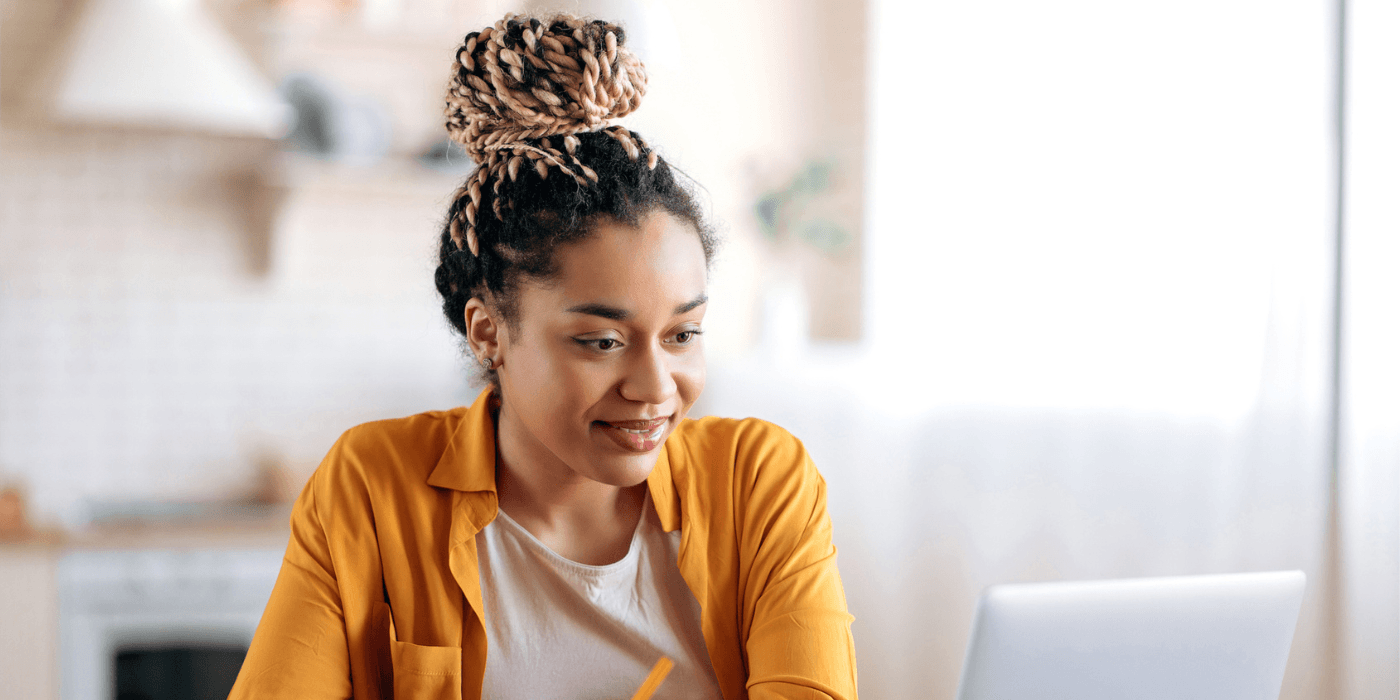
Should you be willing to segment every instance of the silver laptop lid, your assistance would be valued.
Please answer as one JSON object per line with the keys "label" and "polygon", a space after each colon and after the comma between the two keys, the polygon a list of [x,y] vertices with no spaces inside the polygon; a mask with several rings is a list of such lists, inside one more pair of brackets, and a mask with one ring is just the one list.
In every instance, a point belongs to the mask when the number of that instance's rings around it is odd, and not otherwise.
{"label": "silver laptop lid", "polygon": [[1306,582],[1302,571],[1277,572],[1079,582],[1001,585],[988,588],[979,602],[960,682],[958,700],[1277,700]]}

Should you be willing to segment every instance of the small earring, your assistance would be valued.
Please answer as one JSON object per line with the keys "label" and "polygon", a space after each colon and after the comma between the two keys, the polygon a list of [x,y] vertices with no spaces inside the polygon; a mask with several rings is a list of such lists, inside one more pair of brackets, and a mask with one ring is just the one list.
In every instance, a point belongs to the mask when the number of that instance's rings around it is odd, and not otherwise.
{"label": "small earring", "polygon": [[493,367],[493,362],[491,358],[483,356],[478,359],[480,363],[484,369],[490,371]]}

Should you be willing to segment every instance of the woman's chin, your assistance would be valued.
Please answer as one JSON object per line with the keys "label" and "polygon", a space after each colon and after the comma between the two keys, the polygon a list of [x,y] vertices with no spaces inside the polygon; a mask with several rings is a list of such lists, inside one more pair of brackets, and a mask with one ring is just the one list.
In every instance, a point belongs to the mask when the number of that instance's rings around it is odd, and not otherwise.
{"label": "woman's chin", "polygon": [[643,483],[653,470],[660,453],[660,447],[648,453],[619,455],[615,454],[592,460],[586,471],[580,468],[578,472],[595,481],[617,487],[630,487]]}

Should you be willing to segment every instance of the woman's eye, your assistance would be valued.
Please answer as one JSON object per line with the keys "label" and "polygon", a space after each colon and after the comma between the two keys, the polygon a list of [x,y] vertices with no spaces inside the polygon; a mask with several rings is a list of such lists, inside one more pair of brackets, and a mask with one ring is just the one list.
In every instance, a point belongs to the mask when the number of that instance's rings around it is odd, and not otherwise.
{"label": "woman's eye", "polygon": [[691,330],[681,331],[674,336],[675,343],[679,345],[689,345],[703,332],[697,329],[693,329]]}
{"label": "woman's eye", "polygon": [[584,346],[599,351],[608,351],[616,348],[620,346],[621,342],[613,338],[576,338],[575,341]]}

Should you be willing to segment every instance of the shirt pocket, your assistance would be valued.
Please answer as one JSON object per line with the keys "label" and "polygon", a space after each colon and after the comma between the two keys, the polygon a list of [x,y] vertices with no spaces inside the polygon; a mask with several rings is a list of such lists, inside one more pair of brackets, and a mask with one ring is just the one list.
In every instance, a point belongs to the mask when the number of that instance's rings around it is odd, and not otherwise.
{"label": "shirt pocket", "polygon": [[379,697],[396,700],[461,700],[461,649],[457,647],[425,646],[399,641],[389,605],[377,602],[371,605],[373,636],[387,642],[387,648],[381,646],[377,655]]}
{"label": "shirt pocket", "polygon": [[391,640],[391,651],[393,674],[393,688],[395,700],[461,700],[461,648],[426,646]]}

